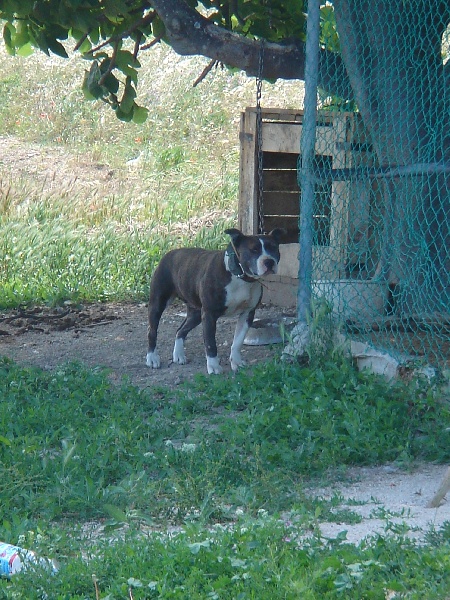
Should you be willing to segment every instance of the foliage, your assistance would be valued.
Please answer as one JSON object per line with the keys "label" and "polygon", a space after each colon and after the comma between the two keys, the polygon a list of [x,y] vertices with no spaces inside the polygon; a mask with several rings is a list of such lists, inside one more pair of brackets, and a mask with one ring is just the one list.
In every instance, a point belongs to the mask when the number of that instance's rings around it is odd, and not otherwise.
{"label": "foliage", "polygon": [[[387,590],[417,598],[444,598],[448,588],[448,528],[430,535],[425,546],[391,533],[367,541],[358,547],[347,544],[344,532],[330,542],[321,538],[316,527],[321,518],[352,522],[352,513],[334,515],[324,501],[317,503],[302,494],[302,477],[325,472],[343,463],[370,464],[385,460],[422,458],[448,460],[450,412],[432,388],[400,385],[389,386],[374,376],[354,372],[348,364],[328,365],[317,371],[290,365],[268,364],[230,378],[199,378],[195,385],[175,392],[159,389],[140,391],[125,382],[114,387],[104,372],[70,364],[52,373],[19,366],[5,359],[0,366],[0,494],[2,498],[0,537],[58,560],[61,569],[52,576],[41,566],[0,582],[0,598],[86,598],[98,593],[101,598],[326,598],[384,598]],[[183,524],[180,533],[158,533],[162,525]],[[94,518],[103,524],[101,536],[86,523]],[[290,509],[281,520],[280,510]]]}
{"label": "foliage", "polygon": [[301,480],[344,464],[377,464],[384,461],[439,460],[449,459],[450,411],[431,390],[398,384],[390,387],[378,378],[356,372],[346,363],[331,363],[314,371],[284,364],[263,365],[232,378],[202,379],[178,393],[140,391],[126,384],[114,387],[103,372],[71,364],[53,373],[19,367],[5,360],[1,365],[0,380],[0,493],[5,514],[51,518],[73,517],[86,519],[109,515],[124,520],[216,521],[232,518],[237,506],[253,511],[263,508],[274,512],[303,502]]}
{"label": "foliage", "polygon": [[256,519],[241,518],[233,527],[213,527],[207,531],[191,526],[185,531],[170,535],[156,532],[141,536],[129,535],[112,543],[98,540],[84,546],[84,560],[81,554],[83,547],[75,540],[69,545],[70,559],[61,560],[60,571],[51,577],[44,569],[31,570],[8,581],[0,581],[0,593],[3,598],[25,597],[32,600],[44,597],[79,599],[97,597],[111,600],[123,598],[144,599],[221,599],[230,598],[267,600],[341,598],[383,600],[387,597],[436,600],[446,598],[449,584],[449,528],[434,538],[434,543],[424,547],[404,537],[377,537],[358,547],[350,546],[343,535],[327,543],[316,536],[306,536],[302,524],[283,523],[262,515]]}
{"label": "foliage", "polygon": [[[141,66],[138,56],[142,50],[165,38],[165,27],[157,12],[150,8],[147,1],[135,0],[128,2],[117,0],[86,2],[70,0],[35,1],[11,0],[0,7],[0,19],[4,21],[3,38],[9,53],[27,57],[36,47],[48,55],[52,53],[67,59],[69,48],[66,41],[70,38],[75,40],[75,49],[90,62],[90,68],[86,70],[82,87],[86,98],[90,100],[101,99],[111,106],[120,120],[141,123],[147,118],[148,109],[138,105],[136,101],[139,70]],[[211,22],[245,36],[260,37],[277,42],[292,37],[302,39],[305,19],[302,2],[273,0],[266,6],[257,0],[233,2],[213,2],[204,0],[190,3],[194,7]]]}
{"label": "foliage", "polygon": [[[233,120],[244,98],[253,98],[253,85],[245,86],[243,77],[220,71],[203,86],[192,90],[191,83],[201,67],[201,61],[195,58],[184,61],[181,70],[178,57],[167,47],[158,49],[145,59],[146,72],[143,79],[152,107],[149,120],[141,126],[119,123],[105,106],[92,114],[80,99],[77,83],[69,74],[62,61],[37,54],[27,59],[19,57],[3,61],[0,71],[0,82],[3,103],[0,109],[1,130],[8,131],[7,143],[13,147],[3,150],[4,159],[0,187],[0,307],[9,307],[31,302],[60,303],[66,300],[85,301],[142,298],[148,295],[148,280],[161,253],[176,245],[200,245],[212,248],[223,247],[223,231],[234,223],[238,178],[238,123]],[[222,101],[227,94],[234,98],[226,106]],[[27,95],[27,84],[35,90],[32,97]],[[182,124],[186,114],[190,114],[189,122]],[[171,74],[164,72],[164,66],[172,70]],[[208,110],[198,110],[207,104]]]}

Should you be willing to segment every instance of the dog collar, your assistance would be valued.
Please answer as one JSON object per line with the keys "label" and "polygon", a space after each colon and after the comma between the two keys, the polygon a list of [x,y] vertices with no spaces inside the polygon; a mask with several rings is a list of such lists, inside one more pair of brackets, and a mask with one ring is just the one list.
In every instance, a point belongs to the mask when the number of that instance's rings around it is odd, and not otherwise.
{"label": "dog collar", "polygon": [[226,249],[225,254],[228,259],[227,267],[229,272],[233,275],[247,282],[257,281],[257,279],[246,274],[231,243],[230,243]]}

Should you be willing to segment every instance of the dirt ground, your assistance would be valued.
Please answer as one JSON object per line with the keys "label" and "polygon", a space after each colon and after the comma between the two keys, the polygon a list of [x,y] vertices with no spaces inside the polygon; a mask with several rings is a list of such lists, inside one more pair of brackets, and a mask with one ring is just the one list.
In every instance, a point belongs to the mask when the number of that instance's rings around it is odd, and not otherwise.
{"label": "dirt ground", "polygon": [[[196,373],[207,373],[201,326],[190,333],[186,342],[186,353],[188,361],[186,365],[171,364],[171,357],[176,330],[183,320],[184,304],[174,304],[165,311],[161,320],[158,336],[158,347],[162,362],[162,369],[155,370],[146,366],[147,309],[145,304],[122,303],[104,304],[99,303],[78,307],[69,304],[53,309],[44,307],[0,312],[0,355],[7,356],[21,364],[39,366],[45,369],[53,369],[59,365],[72,361],[78,361],[91,367],[96,365],[107,367],[114,382],[126,377],[134,384],[140,387],[151,387],[155,385],[174,386],[193,378]],[[219,319],[217,331],[218,350],[224,372],[230,372],[228,357],[236,319]],[[281,352],[282,345],[264,346],[243,346],[243,355],[249,366]],[[278,309],[263,307],[257,310],[256,318],[279,319],[288,314]]]}

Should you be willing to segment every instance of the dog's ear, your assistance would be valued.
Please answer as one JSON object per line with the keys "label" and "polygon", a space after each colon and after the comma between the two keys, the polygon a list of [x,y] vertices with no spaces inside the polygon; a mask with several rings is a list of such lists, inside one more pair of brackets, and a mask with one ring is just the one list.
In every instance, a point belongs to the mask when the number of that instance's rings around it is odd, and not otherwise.
{"label": "dog's ear", "polygon": [[227,234],[231,236],[232,241],[235,246],[238,246],[241,239],[244,235],[240,230],[233,228],[225,230],[226,235]]}
{"label": "dog's ear", "polygon": [[269,236],[273,237],[276,243],[279,243],[283,237],[287,234],[287,231],[283,228],[274,228],[269,234]]}

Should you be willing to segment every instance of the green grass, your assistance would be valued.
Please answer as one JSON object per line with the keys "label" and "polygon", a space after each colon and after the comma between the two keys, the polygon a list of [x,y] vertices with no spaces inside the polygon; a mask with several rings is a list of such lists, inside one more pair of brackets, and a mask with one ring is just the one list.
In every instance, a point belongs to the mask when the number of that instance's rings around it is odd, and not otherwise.
{"label": "green grass", "polygon": [[389,386],[375,377],[355,372],[346,362],[311,370],[283,364],[264,365],[232,378],[200,378],[194,386],[186,387],[180,392],[141,391],[129,385],[113,386],[105,373],[75,365],[50,373],[22,368],[6,361],[1,365],[0,394],[3,403],[0,418],[1,443],[0,488],[3,509],[9,513],[32,514],[54,519],[72,515],[84,519],[105,517],[112,505],[124,513],[138,511],[156,522],[162,519],[179,523],[190,517],[207,521],[234,518],[233,505],[252,512],[262,508],[275,512],[303,503],[302,480],[344,465],[373,465],[388,461],[443,460],[450,458],[450,413],[447,404],[439,401],[432,393],[401,385]]}
{"label": "green grass", "polygon": [[[422,548],[392,533],[356,548],[346,544],[344,535],[330,545],[320,538],[316,525],[322,520],[357,521],[351,510],[333,513],[338,499],[317,502],[303,494],[304,482],[351,464],[371,465],[386,461],[449,460],[450,411],[435,389],[402,384],[388,385],[377,377],[356,372],[348,363],[326,364],[313,370],[273,363],[233,377],[209,378],[199,377],[195,384],[177,391],[141,390],[127,384],[113,385],[104,372],[70,364],[54,372],[21,367],[5,360],[0,366],[0,495],[2,502],[0,537],[59,559],[62,568],[55,576],[36,570],[0,583],[0,597],[19,597],[28,586],[30,597],[75,598],[95,597],[91,574],[95,572],[102,597],[124,598],[131,585],[133,598],[285,598],[360,597],[382,598],[383,588],[412,592],[411,597],[443,598],[448,585],[448,528]],[[102,535],[89,537],[77,524],[90,522],[105,525]],[[154,533],[171,525],[183,526],[183,533],[173,536]],[[110,544],[117,531],[119,539]]]}
{"label": "green grass", "polygon": [[3,584],[4,598],[43,598],[43,592],[53,599],[68,598],[82,600],[95,597],[95,586],[100,598],[167,599],[259,599],[321,600],[325,598],[342,598],[358,600],[362,598],[385,600],[388,591],[397,598],[437,600],[445,598],[450,586],[449,553],[450,531],[448,527],[429,545],[421,548],[406,538],[375,538],[357,548],[348,544],[341,538],[325,543],[314,535],[304,540],[305,530],[300,526],[288,525],[265,518],[241,519],[233,528],[213,527],[208,532],[191,526],[186,532],[173,535],[161,534],[144,535],[140,538],[129,536],[112,544],[99,542],[87,552],[84,560],[79,554],[80,548],[66,540],[69,553],[78,555],[54,576],[38,570]]}
{"label": "green grass", "polygon": [[[54,304],[65,300],[88,301],[115,299],[143,299],[147,294],[149,277],[162,254],[172,246],[200,244],[214,249],[225,245],[223,230],[236,224],[239,163],[239,117],[245,106],[254,105],[255,83],[242,76],[219,69],[194,89],[192,84],[204,67],[205,59],[177,57],[162,45],[144,57],[140,82],[142,102],[150,108],[148,121],[141,126],[119,122],[109,108],[99,103],[86,102],[81,91],[81,82],[87,63],[80,59],[65,60],[38,54],[25,58],[3,56],[0,68],[0,89],[3,95],[0,110],[0,131],[16,144],[4,153],[0,191],[0,309],[35,302]],[[295,105],[301,92],[299,84],[267,84],[266,104],[279,104],[279,90],[283,90],[282,105]]]}

